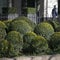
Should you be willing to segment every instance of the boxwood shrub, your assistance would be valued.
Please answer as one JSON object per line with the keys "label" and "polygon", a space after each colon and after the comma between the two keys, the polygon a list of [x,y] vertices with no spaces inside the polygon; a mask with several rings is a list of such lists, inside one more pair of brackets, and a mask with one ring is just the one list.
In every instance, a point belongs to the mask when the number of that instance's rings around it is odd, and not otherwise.
{"label": "boxwood shrub", "polygon": [[19,17],[13,20],[13,21],[17,20],[21,20],[26,21],[34,30],[34,26],[35,28],[36,24],[30,20],[26,17],[24,16],[20,16],[22,17]]}
{"label": "boxwood shrub", "polygon": [[21,53],[23,41],[19,32],[15,31],[10,31],[12,32],[9,32],[6,39],[8,40],[9,44],[9,51],[8,49],[9,53],[9,56],[14,57],[14,56],[18,56],[19,54],[20,53]]}
{"label": "boxwood shrub", "polygon": [[8,55],[8,46],[9,44],[7,40],[3,40],[1,41],[0,42],[0,58],[3,57],[7,57]]}
{"label": "boxwood shrub", "polygon": [[5,20],[7,21],[2,21],[6,24],[7,28],[6,30],[8,34],[8,32],[9,32],[11,27],[10,27],[12,20]]}
{"label": "boxwood shrub", "polygon": [[60,23],[56,20],[52,20],[54,21],[48,20],[50,21],[45,21],[49,23],[53,26],[55,33],[56,31],[56,30],[60,25]]}
{"label": "boxwood shrub", "polygon": [[55,32],[51,37],[50,41],[49,42],[49,46],[51,50],[55,53],[58,53],[59,55],[60,51],[60,32]]}
{"label": "boxwood shrub", "polygon": [[43,22],[39,24],[35,27],[34,31],[35,33],[44,37],[47,39],[50,39],[50,36],[54,33],[54,29],[53,28],[50,24],[46,22]]}
{"label": "boxwood shrub", "polygon": [[0,20],[0,40],[6,39],[5,38],[6,34],[6,30],[4,29],[6,29],[6,25],[2,22]]}
{"label": "boxwood shrub", "polygon": [[32,31],[32,29],[27,22],[20,20],[22,21],[13,21],[11,24],[11,30],[14,30],[19,32],[23,35],[28,32],[31,31]]}
{"label": "boxwood shrub", "polygon": [[6,29],[7,27],[4,22],[0,21],[0,28]]}
{"label": "boxwood shrub", "polygon": [[56,28],[56,32],[60,32],[60,26]]}
{"label": "boxwood shrub", "polygon": [[0,29],[0,41],[4,39],[5,39],[5,38],[7,34],[6,35],[6,30],[1,28]]}
{"label": "boxwood shrub", "polygon": [[47,40],[43,37],[42,36],[38,36],[34,33],[32,32],[28,32],[30,33],[26,33],[23,38],[23,44],[24,42],[23,47],[23,53],[27,55],[32,55],[43,54],[45,51],[46,53],[46,51],[48,48]]}
{"label": "boxwood shrub", "polygon": [[23,37],[23,53],[28,54],[32,54],[32,45],[31,47],[32,43],[31,43],[33,39],[37,36],[34,32],[30,32],[26,33]]}
{"label": "boxwood shrub", "polygon": [[39,54],[39,55],[42,54],[46,54],[46,53],[48,49],[48,45],[47,41],[44,37],[40,36],[38,36],[34,38],[31,43],[32,44],[32,48],[34,49],[32,49],[34,53],[35,51],[36,55]]}

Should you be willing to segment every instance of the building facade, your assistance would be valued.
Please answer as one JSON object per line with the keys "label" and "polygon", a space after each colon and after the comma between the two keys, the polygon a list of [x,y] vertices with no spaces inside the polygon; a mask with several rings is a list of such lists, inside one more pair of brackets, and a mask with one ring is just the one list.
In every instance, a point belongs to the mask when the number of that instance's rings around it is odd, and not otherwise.
{"label": "building facade", "polygon": [[[33,1],[29,0],[0,0],[0,19],[8,19],[8,15],[11,14],[9,12],[9,8],[12,8],[12,7],[16,8],[16,14],[18,14],[18,16],[27,16],[28,12],[27,9],[28,7],[32,7],[36,8],[36,14],[38,10],[39,9],[39,16],[42,18],[44,14],[44,0],[31,0]],[[38,5],[40,5],[40,10],[38,7]],[[12,10],[13,10],[14,9],[12,9]],[[10,11],[11,13],[11,10]]]}

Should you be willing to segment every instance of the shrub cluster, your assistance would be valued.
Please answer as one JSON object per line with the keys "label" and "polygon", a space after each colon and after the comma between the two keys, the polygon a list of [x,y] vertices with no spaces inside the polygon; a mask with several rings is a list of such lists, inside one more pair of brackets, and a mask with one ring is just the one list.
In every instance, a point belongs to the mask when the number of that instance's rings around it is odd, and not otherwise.
{"label": "shrub cluster", "polygon": [[8,33],[6,39],[7,40],[4,40],[0,41],[0,57],[12,57],[17,56],[21,54],[22,46],[23,43],[20,33],[15,31],[12,31]]}
{"label": "shrub cluster", "polygon": [[11,24],[11,30],[14,30],[19,32],[23,35],[28,32],[31,31],[32,31],[32,29],[27,22],[20,20],[22,21],[13,21]]}
{"label": "shrub cluster", "polygon": [[49,39],[52,34],[54,33],[54,29],[53,28],[50,24],[46,22],[43,22],[39,24],[35,27],[34,31],[35,33],[44,37],[47,39]]}
{"label": "shrub cluster", "polygon": [[30,33],[26,33],[23,38],[23,44],[24,42],[23,49],[23,53],[33,55],[38,54],[42,54],[40,53],[46,52],[46,51],[48,48],[47,40],[43,37],[42,36],[38,36],[34,33],[32,32],[28,32]]}
{"label": "shrub cluster", "polygon": [[7,28],[6,29],[7,32],[9,32],[11,27],[10,27],[12,20],[7,20],[2,22],[6,23],[5,24]]}
{"label": "shrub cluster", "polygon": [[10,46],[9,47],[9,56],[17,56],[21,53],[19,53],[22,49],[22,43],[23,43],[20,33],[15,31],[12,31],[8,33],[7,37],[7,41],[8,41]]}
{"label": "shrub cluster", "polygon": [[6,27],[5,23],[4,23],[0,21],[0,41],[4,39],[5,39],[6,35],[6,29],[5,31]]}
{"label": "shrub cluster", "polygon": [[9,44],[7,40],[1,40],[0,43],[0,58],[3,57],[7,57],[8,53],[8,46]]}
{"label": "shrub cluster", "polygon": [[30,32],[26,33],[23,37],[23,44],[24,42],[23,47],[23,53],[27,53],[30,54],[28,53],[32,54],[32,49],[33,51],[31,44],[32,44],[32,40],[37,36],[36,34],[32,32]]}
{"label": "shrub cluster", "polygon": [[50,21],[45,21],[51,24],[54,29],[55,32],[59,30],[58,27],[60,27],[60,24],[57,20],[53,21],[55,20],[52,21],[48,20]]}
{"label": "shrub cluster", "polygon": [[26,17],[25,16],[21,16],[21,17],[15,19],[12,21],[21,20],[25,21],[33,28],[37,25]]}
{"label": "shrub cluster", "polygon": [[58,53],[59,55],[60,51],[60,32],[55,32],[51,37],[51,38],[49,42],[49,46],[52,50],[54,53]]}
{"label": "shrub cluster", "polygon": [[0,21],[0,57],[12,57],[24,55],[36,55],[47,54],[51,54],[53,51],[53,55],[55,53],[60,53],[60,23],[56,21],[48,21],[42,22],[36,25],[37,24],[35,24],[27,18],[23,16],[24,17],[15,18],[17,19],[12,20],[2,21],[4,22]]}

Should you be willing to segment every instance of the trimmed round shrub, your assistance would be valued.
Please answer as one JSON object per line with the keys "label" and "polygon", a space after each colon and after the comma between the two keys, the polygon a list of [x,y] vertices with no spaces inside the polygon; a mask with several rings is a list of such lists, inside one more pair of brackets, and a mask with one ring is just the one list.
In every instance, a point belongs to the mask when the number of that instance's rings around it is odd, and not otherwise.
{"label": "trimmed round shrub", "polygon": [[46,51],[48,47],[47,41],[44,37],[40,36],[38,36],[34,33],[32,32],[28,32],[30,33],[25,34],[23,38],[23,44],[24,42],[23,47],[23,53],[27,54],[28,55],[34,55],[35,54],[36,55],[42,53]]}
{"label": "trimmed round shrub", "polygon": [[6,34],[6,30],[4,29],[6,29],[6,25],[2,22],[0,20],[0,40],[6,39],[5,38]]}
{"label": "trimmed round shrub", "polygon": [[1,28],[0,29],[0,41],[4,39],[5,39],[5,38],[7,34],[6,35],[6,30]]}
{"label": "trimmed round shrub", "polygon": [[6,24],[7,28],[6,30],[8,34],[8,32],[9,32],[11,27],[10,26],[11,22],[13,21],[11,20],[5,20],[7,21],[2,21]]}
{"label": "trimmed round shrub", "polygon": [[22,16],[21,17],[14,19],[14,21],[17,20],[21,20],[25,21],[33,28],[37,25],[32,21],[27,18],[28,17]]}
{"label": "trimmed round shrub", "polygon": [[56,32],[60,32],[60,26],[56,28]]}
{"label": "trimmed round shrub", "polygon": [[49,46],[52,50],[54,53],[60,53],[60,32],[55,32],[51,37],[50,41],[49,42]]}
{"label": "trimmed round shrub", "polygon": [[4,22],[0,21],[0,28],[4,29],[7,28],[7,27]]}
{"label": "trimmed round shrub", "polygon": [[29,32],[27,33],[23,36],[23,53],[29,54],[30,53],[31,55],[32,50],[30,45],[33,43],[31,43],[33,39],[37,36],[34,32]]}
{"label": "trimmed round shrub", "polygon": [[7,40],[4,40],[0,41],[0,57],[7,57],[8,55],[8,44],[9,44]]}
{"label": "trimmed round shrub", "polygon": [[31,43],[32,43],[32,46],[33,50],[32,48],[33,52],[35,52],[37,54],[46,54],[48,48],[48,44],[46,39],[45,38],[41,36],[38,36],[34,38]]}
{"label": "trimmed round shrub", "polygon": [[46,22],[50,23],[53,27],[55,32],[56,32],[56,30],[60,25],[60,24],[57,20],[53,20],[53,21],[50,20]]}
{"label": "trimmed round shrub", "polygon": [[10,31],[12,32],[9,32],[6,39],[8,40],[10,46],[9,47],[9,56],[13,57],[14,56],[18,56],[22,49],[23,40],[22,39],[20,33],[15,31]]}
{"label": "trimmed round shrub", "polygon": [[22,21],[13,21],[11,24],[11,30],[14,30],[19,32],[23,35],[28,32],[31,31],[32,31],[32,29],[27,22],[20,20]]}
{"label": "trimmed round shrub", "polygon": [[34,31],[35,33],[44,37],[47,39],[50,39],[50,36],[54,33],[54,29],[53,28],[50,24],[46,22],[43,22],[39,24],[35,27]]}

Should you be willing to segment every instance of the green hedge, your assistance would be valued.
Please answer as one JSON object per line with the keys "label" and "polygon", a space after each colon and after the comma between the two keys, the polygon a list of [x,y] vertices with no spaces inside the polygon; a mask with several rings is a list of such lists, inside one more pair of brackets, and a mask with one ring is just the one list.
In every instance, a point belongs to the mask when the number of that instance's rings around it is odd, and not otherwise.
{"label": "green hedge", "polygon": [[14,19],[14,21],[17,20],[21,20],[25,21],[33,28],[37,25],[26,17],[22,16],[21,17]]}
{"label": "green hedge", "polygon": [[33,49],[36,54],[46,54],[46,53],[48,49],[48,45],[47,41],[44,37],[40,36],[38,36],[34,38],[31,43],[32,43],[32,45]]}
{"label": "green hedge", "polygon": [[32,31],[32,29],[27,22],[20,20],[22,21],[13,21],[11,24],[11,30],[14,30],[19,32],[23,35],[28,32],[31,31]]}
{"label": "green hedge", "polygon": [[56,28],[56,32],[60,32],[60,26]]}
{"label": "green hedge", "polygon": [[44,37],[47,39],[49,39],[52,34],[54,33],[54,29],[53,28],[50,24],[46,22],[43,22],[39,24],[35,27],[34,31],[35,33]]}
{"label": "green hedge", "polygon": [[5,38],[7,34],[6,35],[6,30],[1,28],[0,29],[0,41],[5,39]]}
{"label": "green hedge", "polygon": [[55,32],[51,37],[50,41],[49,42],[49,46],[54,53],[58,53],[59,55],[60,51],[60,32]]}
{"label": "green hedge", "polygon": [[5,20],[7,21],[2,21],[6,24],[7,28],[6,30],[8,34],[8,32],[9,32],[11,27],[10,27],[12,20]]}
{"label": "green hedge", "polygon": [[17,56],[21,53],[20,52],[22,49],[23,40],[22,39],[20,33],[15,31],[10,31],[12,32],[9,32],[6,39],[8,40],[9,44],[9,51],[8,49],[9,53],[9,56],[14,57],[12,56]]}
{"label": "green hedge", "polygon": [[1,41],[0,42],[0,58],[3,57],[7,57],[8,55],[8,46],[9,44],[7,40],[3,40]]}
{"label": "green hedge", "polygon": [[0,40],[1,40],[5,39],[6,34],[6,30],[5,29],[7,28],[4,22],[0,21]]}
{"label": "green hedge", "polygon": [[56,31],[56,30],[60,25],[60,24],[57,20],[49,21],[51,20],[47,21],[45,21],[49,23],[53,26],[55,33]]}
{"label": "green hedge", "polygon": [[32,54],[32,49],[31,44],[33,43],[31,43],[33,39],[37,36],[34,32],[30,32],[26,33],[23,37],[23,44],[24,42],[23,47],[23,53],[28,54]]}
{"label": "green hedge", "polygon": [[48,50],[48,45],[47,41],[44,37],[40,36],[38,36],[34,33],[32,32],[28,32],[30,33],[26,33],[23,37],[23,44],[24,42],[23,47],[23,53],[27,55],[31,55],[44,54],[42,53],[46,52],[47,48]]}
{"label": "green hedge", "polygon": [[4,28],[3,29],[7,28],[7,27],[4,22],[0,21],[0,28]]}

